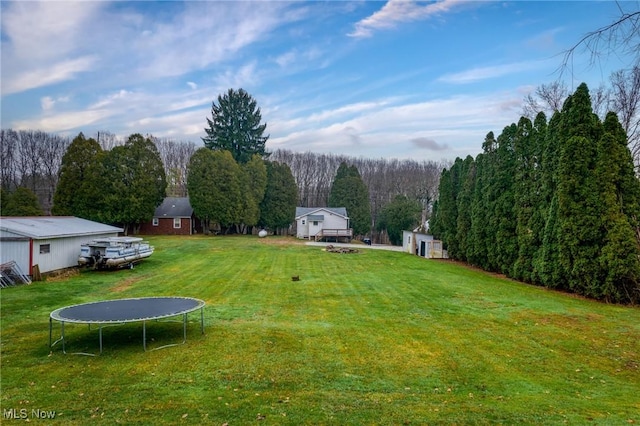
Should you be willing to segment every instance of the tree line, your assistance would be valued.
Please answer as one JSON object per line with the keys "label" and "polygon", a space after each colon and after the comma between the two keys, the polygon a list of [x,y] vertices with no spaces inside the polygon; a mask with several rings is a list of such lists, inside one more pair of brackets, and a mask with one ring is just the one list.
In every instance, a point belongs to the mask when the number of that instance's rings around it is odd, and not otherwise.
{"label": "tree line", "polygon": [[493,132],[488,133],[482,146],[482,153],[475,158],[456,159],[453,165],[442,172],[430,227],[433,234],[445,242],[450,257],[524,281],[611,302],[636,303],[640,300],[640,182],[634,174],[634,162],[627,143],[627,134],[615,113],[609,112],[602,121],[593,111],[588,87],[583,83],[564,102],[560,110],[554,113],[549,122],[541,111],[532,122],[527,116],[504,128],[496,139]]}
{"label": "tree line", "polygon": [[[53,204],[53,198],[57,185],[63,157],[73,139],[41,131],[0,129],[0,185],[6,197],[20,188],[27,189],[36,196],[39,214],[51,215]],[[191,156],[196,149],[196,143],[179,141],[168,138],[158,138],[147,136],[155,145],[161,157],[167,182],[167,196],[187,196],[186,181],[187,166]],[[96,141],[104,152],[126,143],[126,139],[120,138],[108,131],[100,131],[90,138]],[[24,198],[24,191],[20,192]]]}

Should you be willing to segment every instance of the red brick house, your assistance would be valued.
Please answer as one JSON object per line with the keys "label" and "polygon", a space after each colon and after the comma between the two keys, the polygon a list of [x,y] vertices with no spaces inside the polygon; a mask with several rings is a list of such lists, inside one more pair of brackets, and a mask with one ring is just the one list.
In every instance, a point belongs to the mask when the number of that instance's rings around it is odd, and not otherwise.
{"label": "red brick house", "polygon": [[140,227],[139,233],[145,235],[189,235],[198,232],[199,222],[195,216],[188,197],[167,197],[155,211],[154,216],[151,222],[143,223]]}

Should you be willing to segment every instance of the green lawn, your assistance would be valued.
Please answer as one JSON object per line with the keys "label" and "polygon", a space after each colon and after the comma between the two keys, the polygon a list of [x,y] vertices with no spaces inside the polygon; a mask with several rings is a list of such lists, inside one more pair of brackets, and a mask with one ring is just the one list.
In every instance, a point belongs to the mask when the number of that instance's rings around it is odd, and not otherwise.
{"label": "green lawn", "polygon": [[[88,271],[72,277],[1,290],[2,347],[1,398],[4,420],[13,413],[43,424],[85,425],[92,419],[104,424],[338,424],[584,424],[626,424],[640,421],[640,309],[606,305],[518,283],[446,262],[427,260],[401,253],[364,249],[356,254],[334,254],[284,238],[208,237],[152,237],[157,253],[134,269],[111,272]],[[104,330],[104,353],[98,357],[63,355],[60,345],[48,349],[49,313],[58,307],[97,300],[158,295],[195,297],[205,300],[205,335],[200,334],[199,314],[190,314],[186,344],[147,352],[142,351],[142,325],[134,323]],[[67,325],[68,351],[98,352],[98,333],[81,325]],[[150,348],[182,340],[181,324],[148,322],[147,333]],[[38,420],[34,410],[55,411],[55,420]]]}

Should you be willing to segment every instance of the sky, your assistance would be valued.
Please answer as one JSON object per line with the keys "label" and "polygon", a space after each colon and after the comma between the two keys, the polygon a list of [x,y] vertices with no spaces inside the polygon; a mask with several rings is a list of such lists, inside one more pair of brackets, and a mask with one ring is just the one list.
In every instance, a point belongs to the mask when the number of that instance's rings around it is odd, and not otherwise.
{"label": "sky", "polygon": [[563,53],[587,33],[616,21],[622,8],[638,9],[638,2],[588,1],[356,1],[233,1],[1,1],[1,128],[19,130],[38,130],[73,137],[82,132],[88,137],[105,130],[123,138],[135,133],[201,144],[213,102],[230,89],[244,89],[258,102],[269,137],[266,148],[370,158],[388,158],[441,161],[479,154],[485,135],[491,130],[497,135],[522,115],[523,99],[537,87],[560,78],[572,90],[585,81],[591,89],[607,83],[611,72],[623,68],[625,59],[612,54],[594,62],[588,52],[579,49],[562,75]]}

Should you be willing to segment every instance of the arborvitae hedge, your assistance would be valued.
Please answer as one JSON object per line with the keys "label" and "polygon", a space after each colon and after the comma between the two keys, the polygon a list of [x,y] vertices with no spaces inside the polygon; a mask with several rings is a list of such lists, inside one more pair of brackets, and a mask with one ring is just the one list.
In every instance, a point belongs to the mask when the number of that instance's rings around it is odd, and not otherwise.
{"label": "arborvitae hedge", "polygon": [[496,139],[490,132],[483,143],[483,152],[475,158],[457,159],[451,168],[443,171],[431,225],[433,234],[444,241],[451,257],[527,282],[577,293],[591,298],[620,303],[636,303],[640,301],[640,181],[634,176],[632,158],[627,146],[627,137],[615,114],[609,113],[603,123],[593,112],[586,84],[581,84],[548,123],[543,113],[539,114],[533,123],[523,116],[517,124],[508,125]]}

